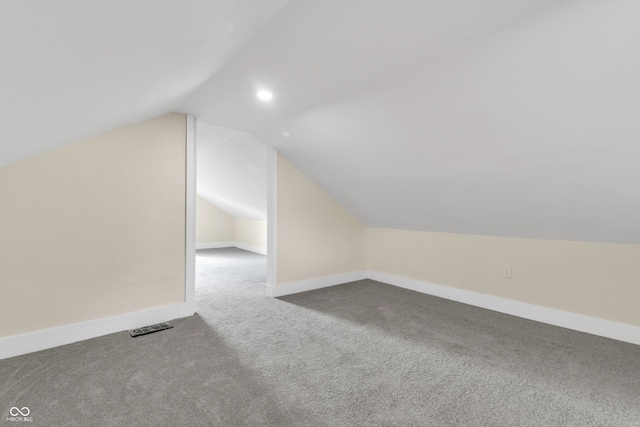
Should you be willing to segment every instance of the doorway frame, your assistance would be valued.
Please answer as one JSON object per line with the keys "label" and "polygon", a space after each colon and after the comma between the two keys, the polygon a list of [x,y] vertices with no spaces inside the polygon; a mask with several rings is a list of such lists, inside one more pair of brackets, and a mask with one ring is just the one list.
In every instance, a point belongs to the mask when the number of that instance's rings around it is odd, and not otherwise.
{"label": "doorway frame", "polygon": [[[185,220],[185,290],[184,294],[185,302],[180,310],[179,317],[186,317],[194,315],[197,310],[195,298],[195,268],[196,246],[196,208],[197,186],[197,120],[192,114],[186,114],[186,171]],[[267,184],[267,279],[264,290],[265,294],[269,296],[268,288],[277,286],[277,167],[278,153],[276,149],[265,144],[267,168],[266,180]]]}
{"label": "doorway frame", "polygon": [[195,267],[196,245],[196,205],[197,183],[197,149],[196,138],[197,120],[192,114],[186,114],[186,147],[185,204],[185,291],[184,295],[185,301],[183,305],[183,312],[179,313],[179,317],[186,317],[194,315],[196,311],[195,292]]}

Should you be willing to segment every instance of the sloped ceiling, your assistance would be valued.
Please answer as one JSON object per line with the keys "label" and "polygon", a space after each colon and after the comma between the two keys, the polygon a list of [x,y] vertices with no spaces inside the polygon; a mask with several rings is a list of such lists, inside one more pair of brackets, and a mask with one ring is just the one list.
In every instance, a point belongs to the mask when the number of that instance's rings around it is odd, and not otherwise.
{"label": "sloped ceiling", "polygon": [[[194,114],[201,124],[215,125],[209,139],[211,158],[225,158],[214,150],[237,147],[234,156],[244,151],[242,145],[272,145],[368,225],[447,232],[640,244],[640,119],[640,28],[637,24],[640,6],[636,0],[437,0],[147,1],[72,2],[10,1],[0,2],[0,44],[7,67],[0,68],[0,83],[5,94],[0,101],[0,164],[7,164],[88,135],[173,110]],[[270,88],[276,97],[267,105],[254,98],[258,88]],[[225,191],[208,184],[199,189],[211,199]]]}
{"label": "sloped ceiling", "polygon": [[31,157],[44,152],[116,128],[174,111],[180,101],[204,83],[224,65],[226,61],[286,4],[288,0],[54,0],[1,0],[0,8],[0,167]]}
{"label": "sloped ceiling", "polygon": [[267,187],[266,183],[267,169],[267,154],[265,145],[246,132],[207,124],[200,122],[197,126],[197,191],[200,196],[237,218],[261,220],[267,220]]}

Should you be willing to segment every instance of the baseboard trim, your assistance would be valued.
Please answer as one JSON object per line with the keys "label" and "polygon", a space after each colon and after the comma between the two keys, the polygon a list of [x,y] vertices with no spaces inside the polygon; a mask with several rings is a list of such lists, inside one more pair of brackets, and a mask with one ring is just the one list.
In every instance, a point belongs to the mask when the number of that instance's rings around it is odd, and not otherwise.
{"label": "baseboard trim", "polygon": [[195,313],[195,301],[183,303],[128,313],[57,327],[4,337],[0,337],[0,360],[68,344],[117,332],[138,328],[143,326],[191,316]]}
{"label": "baseboard trim", "polygon": [[338,285],[355,281],[362,280],[367,278],[367,271],[357,271],[353,272],[317,278],[276,286],[266,285],[265,291],[267,296],[273,297],[277,297],[304,292],[317,289]]}
{"label": "baseboard trim", "polygon": [[[278,286],[266,285],[266,296],[277,297],[368,279],[411,290],[527,319],[634,344],[640,345],[640,327],[636,326],[498,297],[373,271],[358,271],[342,274],[311,279]],[[21,355],[156,323],[192,316],[195,312],[195,301],[182,303],[129,313],[63,326],[0,338],[0,360]]]}
{"label": "baseboard trim", "polygon": [[264,255],[267,255],[267,249],[265,248],[252,245],[241,242],[236,242],[235,241],[234,246],[240,249]]}
{"label": "baseboard trim", "polygon": [[640,327],[551,308],[531,304],[503,298],[421,281],[372,271],[368,271],[367,275],[369,279],[430,295],[439,297],[495,311],[556,326],[639,345],[640,345]]}
{"label": "baseboard trim", "polygon": [[233,247],[235,246],[235,242],[208,242],[206,243],[197,243],[196,245],[196,249],[209,249],[222,248]]}

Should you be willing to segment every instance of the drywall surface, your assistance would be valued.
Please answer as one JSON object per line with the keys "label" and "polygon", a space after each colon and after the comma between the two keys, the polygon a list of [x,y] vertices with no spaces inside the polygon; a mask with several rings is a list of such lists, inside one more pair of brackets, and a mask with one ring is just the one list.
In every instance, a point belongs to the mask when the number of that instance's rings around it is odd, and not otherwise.
{"label": "drywall surface", "polygon": [[279,154],[277,177],[277,257],[278,285],[311,279],[364,270],[366,263],[366,228],[362,223],[295,167],[285,158]]}
{"label": "drywall surface", "polygon": [[235,240],[235,217],[231,215],[199,196],[196,198],[196,243],[231,242]]}
{"label": "drywall surface", "polygon": [[183,302],[185,289],[185,150],[186,120],[183,114],[171,114],[130,126],[0,169],[0,306],[0,337],[22,333]]}
{"label": "drywall surface", "polygon": [[267,246],[267,221],[261,220],[255,220],[236,218],[235,221],[235,242],[242,243],[264,249],[266,250]]}
{"label": "drywall surface", "polygon": [[[368,270],[481,293],[633,325],[640,325],[640,313],[637,303],[640,299],[640,246],[634,245],[509,238],[376,228],[368,228],[367,233],[367,254]],[[502,277],[504,265],[512,267],[512,279]]]}
{"label": "drywall surface", "polygon": [[196,243],[201,244],[211,244],[220,243],[240,245],[247,249],[266,250],[267,244],[267,221],[237,218],[226,212],[198,195],[197,199],[196,218]]}

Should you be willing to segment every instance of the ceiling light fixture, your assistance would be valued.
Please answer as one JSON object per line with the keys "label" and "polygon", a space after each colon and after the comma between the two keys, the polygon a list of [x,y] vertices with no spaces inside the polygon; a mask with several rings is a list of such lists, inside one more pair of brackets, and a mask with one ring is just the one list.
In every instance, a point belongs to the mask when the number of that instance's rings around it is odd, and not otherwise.
{"label": "ceiling light fixture", "polygon": [[272,92],[262,89],[264,90],[259,90],[256,94],[257,98],[263,101],[267,102],[272,100],[273,99],[273,95]]}
{"label": "ceiling light fixture", "polygon": [[291,137],[290,136],[289,132],[285,131],[283,131],[282,134],[283,136],[289,138],[287,137]]}

